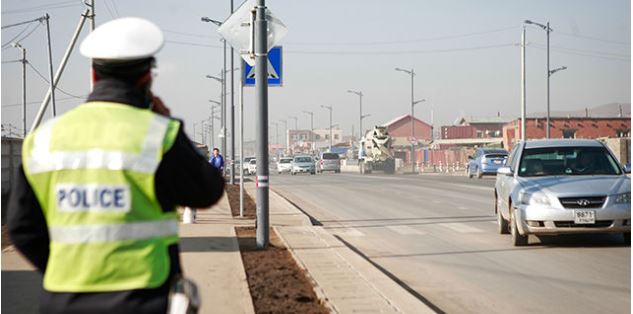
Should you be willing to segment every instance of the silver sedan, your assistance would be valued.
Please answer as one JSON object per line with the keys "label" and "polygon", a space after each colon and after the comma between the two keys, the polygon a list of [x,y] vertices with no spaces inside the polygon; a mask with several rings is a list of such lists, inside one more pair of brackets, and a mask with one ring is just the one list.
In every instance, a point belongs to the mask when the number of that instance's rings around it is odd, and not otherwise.
{"label": "silver sedan", "polygon": [[631,181],[613,155],[601,142],[594,140],[538,140],[518,143],[513,149],[505,167],[498,169],[495,187],[495,211],[498,222],[498,231],[503,234],[511,233],[514,246],[527,245],[529,234],[540,235],[551,235],[573,233],[621,233],[627,243],[630,243],[631,195]]}

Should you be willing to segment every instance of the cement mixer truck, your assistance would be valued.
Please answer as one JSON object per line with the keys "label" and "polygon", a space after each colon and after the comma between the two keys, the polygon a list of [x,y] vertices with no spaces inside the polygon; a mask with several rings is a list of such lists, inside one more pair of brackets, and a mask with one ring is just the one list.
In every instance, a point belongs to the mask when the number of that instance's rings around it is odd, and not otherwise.
{"label": "cement mixer truck", "polygon": [[386,126],[376,126],[371,132],[361,139],[359,149],[359,168],[361,174],[369,174],[376,170],[391,174],[395,173],[395,160],[391,151],[392,138],[388,133]]}

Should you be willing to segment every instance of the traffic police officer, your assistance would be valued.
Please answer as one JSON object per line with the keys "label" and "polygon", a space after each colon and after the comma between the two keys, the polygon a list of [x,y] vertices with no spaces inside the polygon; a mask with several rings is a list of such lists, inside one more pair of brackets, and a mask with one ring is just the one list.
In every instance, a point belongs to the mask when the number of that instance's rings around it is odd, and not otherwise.
{"label": "traffic police officer", "polygon": [[85,39],[80,48],[82,55],[93,59],[94,89],[85,103],[54,119],[47,121],[26,137],[23,144],[22,161],[9,202],[8,220],[9,234],[15,246],[44,276],[39,311],[48,313],[166,313],[169,289],[174,279],[180,276],[176,205],[204,208],[214,204],[223,194],[224,182],[218,170],[211,166],[192,144],[184,132],[183,122],[167,117],[169,110],[150,91],[155,54],[162,48],[164,41],[162,33],[156,25],[144,19],[130,17],[111,21],[100,26]]}

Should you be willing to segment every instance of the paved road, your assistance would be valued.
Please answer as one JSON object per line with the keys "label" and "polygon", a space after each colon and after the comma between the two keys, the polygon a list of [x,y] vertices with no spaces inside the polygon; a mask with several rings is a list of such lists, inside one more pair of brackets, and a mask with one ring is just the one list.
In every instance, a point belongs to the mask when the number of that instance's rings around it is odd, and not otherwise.
{"label": "paved road", "polygon": [[511,245],[509,236],[497,234],[493,206],[494,178],[479,180],[462,177],[360,175],[343,173],[308,176],[275,175],[271,179],[271,186],[318,220],[330,232],[338,236],[423,298],[448,313],[501,313],[505,312],[592,313],[630,313],[630,247],[623,245],[620,235],[583,235],[539,238],[531,237],[529,247],[516,248]]}

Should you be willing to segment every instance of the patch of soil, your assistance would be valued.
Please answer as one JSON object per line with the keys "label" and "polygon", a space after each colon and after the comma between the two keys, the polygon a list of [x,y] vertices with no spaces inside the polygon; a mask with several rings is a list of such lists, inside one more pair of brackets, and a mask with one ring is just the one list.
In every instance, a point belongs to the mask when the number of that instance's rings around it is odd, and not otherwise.
{"label": "patch of soil", "polygon": [[8,228],[6,224],[3,224],[1,227],[1,249],[3,250],[7,247],[11,245],[12,245],[12,243],[9,237],[8,232]]}
{"label": "patch of soil", "polygon": [[257,249],[255,227],[239,227],[236,231],[251,295],[256,313],[330,313],[316,295],[306,273],[297,265],[291,254],[285,247],[271,227],[270,232],[270,245],[266,250]]}
{"label": "patch of soil", "polygon": [[[226,184],[225,187],[231,209],[232,215],[234,217],[240,217],[240,205],[239,207],[240,199],[240,186],[237,184],[233,185],[229,184]],[[256,217],[256,203],[246,191],[244,191],[244,217],[251,219]]]}

